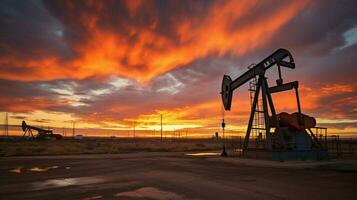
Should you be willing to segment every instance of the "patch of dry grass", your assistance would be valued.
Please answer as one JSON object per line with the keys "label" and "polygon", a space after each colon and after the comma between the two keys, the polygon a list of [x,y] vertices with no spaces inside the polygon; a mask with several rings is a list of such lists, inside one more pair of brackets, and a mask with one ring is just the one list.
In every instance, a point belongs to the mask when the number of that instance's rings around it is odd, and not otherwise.
{"label": "patch of dry grass", "polygon": [[80,154],[110,154],[130,152],[162,152],[185,151],[192,151],[215,150],[220,149],[222,144],[220,142],[210,139],[191,139],[169,140],[161,141],[157,139],[142,138],[138,139],[118,138],[86,138],[82,140],[76,140],[68,138],[58,141],[24,140],[26,139],[15,137],[5,138],[0,139],[0,156],[13,156],[36,155],[57,155]]}

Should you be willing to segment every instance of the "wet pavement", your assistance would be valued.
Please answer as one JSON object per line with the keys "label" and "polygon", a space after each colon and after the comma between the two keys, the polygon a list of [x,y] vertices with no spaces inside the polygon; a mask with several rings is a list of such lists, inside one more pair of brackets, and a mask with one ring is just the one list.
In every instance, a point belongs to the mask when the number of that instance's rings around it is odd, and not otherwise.
{"label": "wet pavement", "polygon": [[170,199],[174,200],[189,199],[354,199],[357,193],[357,165],[356,161],[340,162],[329,161],[315,162],[310,161],[304,162],[279,162],[263,161],[235,158],[222,158],[218,156],[219,152],[202,152],[200,153],[139,153],[108,155],[49,156],[29,157],[16,157],[0,158],[0,199],[79,199],[83,200],[106,199],[156,199],[161,200]]}

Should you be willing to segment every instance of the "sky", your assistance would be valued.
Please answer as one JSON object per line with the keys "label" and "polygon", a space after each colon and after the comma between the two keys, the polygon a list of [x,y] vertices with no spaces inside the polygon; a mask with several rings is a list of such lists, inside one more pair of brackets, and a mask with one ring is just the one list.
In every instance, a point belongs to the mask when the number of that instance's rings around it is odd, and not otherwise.
{"label": "sky", "polygon": [[[223,116],[220,95],[221,80],[224,73],[236,78],[247,70],[247,66],[259,62],[278,48],[288,49],[294,57],[296,69],[282,69],[284,82],[299,80],[302,112],[316,118],[319,126],[328,127],[331,134],[357,136],[357,1],[313,0],[285,1],[271,0],[261,1],[249,0],[233,1],[225,0],[209,1],[157,1],[145,0],[115,1],[27,0],[0,0],[0,110],[3,116],[8,111],[10,124],[17,125],[23,120],[34,125],[71,128],[74,120],[77,128],[97,130],[101,135],[100,130],[117,130],[120,134],[133,129],[145,131],[160,130],[160,115],[163,116],[164,131],[187,131],[193,136],[210,136],[216,131],[221,132],[220,125]],[[244,135],[251,106],[247,85],[235,91],[231,111],[223,113],[230,135]],[[296,103],[292,91],[273,96],[278,112],[296,112]],[[267,72],[268,84],[273,85],[278,76],[275,68]]]}

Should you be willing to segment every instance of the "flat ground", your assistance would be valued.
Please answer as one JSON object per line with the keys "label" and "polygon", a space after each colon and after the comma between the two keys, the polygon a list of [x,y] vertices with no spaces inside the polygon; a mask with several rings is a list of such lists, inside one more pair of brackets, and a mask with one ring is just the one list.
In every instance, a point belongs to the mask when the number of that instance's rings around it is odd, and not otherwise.
{"label": "flat ground", "polygon": [[150,199],[171,199],[175,200],[186,199],[355,199],[357,195],[357,161],[311,161],[279,162],[245,159],[234,157],[223,158],[216,156],[188,156],[186,152],[152,153],[133,153],[109,155],[77,155],[55,156],[5,157],[0,157],[0,199]]}
{"label": "flat ground", "polygon": [[[161,142],[159,138],[103,138],[87,137],[81,140],[76,140],[69,138],[65,138],[59,141],[43,140],[34,139],[30,141],[20,137],[10,137],[8,138],[0,138],[0,156],[22,156],[45,155],[63,155],[86,154],[111,154],[135,152],[168,152],[191,151],[199,151],[216,150],[222,148],[222,143],[223,142],[211,139],[165,139]],[[232,146],[233,144],[237,145],[240,140],[234,140],[227,140],[227,144],[231,149],[236,147]]]}

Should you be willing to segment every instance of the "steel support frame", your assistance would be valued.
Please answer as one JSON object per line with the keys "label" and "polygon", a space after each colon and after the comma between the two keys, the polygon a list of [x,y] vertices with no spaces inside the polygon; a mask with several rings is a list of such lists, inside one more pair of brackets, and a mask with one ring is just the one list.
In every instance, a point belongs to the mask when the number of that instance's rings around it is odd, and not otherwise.
{"label": "steel support frame", "polygon": [[252,104],[250,116],[246,133],[245,139],[243,145],[243,150],[247,150],[248,148],[249,140],[252,126],[254,118],[254,114],[256,109],[256,106],[258,101],[260,90],[262,84],[262,80],[260,77],[256,86],[256,90],[254,95],[253,104]]}
{"label": "steel support frame", "polygon": [[24,133],[23,136],[24,137],[26,137],[28,134],[28,137],[34,138],[34,136],[31,130],[32,129],[26,128]]}
{"label": "steel support frame", "polygon": [[[273,117],[274,122],[277,124],[276,127],[278,133],[280,129],[276,113],[272,98],[270,93],[268,84],[265,76],[259,76],[257,85],[256,86],[256,92],[255,92],[249,120],[245,138],[243,146],[243,150],[247,150],[248,148],[251,131],[255,113],[257,104],[259,97],[260,91],[261,89],[262,94],[263,108],[265,124],[266,134],[266,147],[269,151],[273,149],[273,136],[270,131],[271,125],[270,127],[269,114],[269,109]],[[281,135],[279,135],[279,142],[282,147],[285,148],[285,142]]]}

